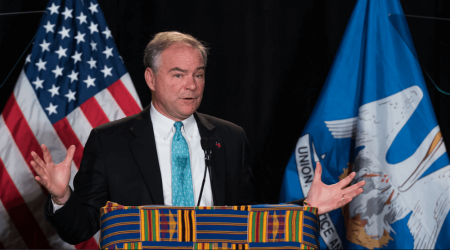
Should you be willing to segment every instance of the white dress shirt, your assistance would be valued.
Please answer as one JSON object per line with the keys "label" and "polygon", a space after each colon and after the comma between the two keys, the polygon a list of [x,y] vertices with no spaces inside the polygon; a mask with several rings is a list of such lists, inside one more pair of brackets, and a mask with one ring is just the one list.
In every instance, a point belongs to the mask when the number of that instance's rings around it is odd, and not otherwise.
{"label": "white dress shirt", "polygon": [[[171,157],[172,139],[175,132],[174,121],[163,115],[154,108],[153,103],[151,103],[150,113],[156,145],[157,153],[161,175],[164,200],[164,205],[172,205],[172,166]],[[205,167],[204,152],[201,147],[200,140],[201,138],[196,121],[192,114],[190,117],[182,121],[183,125],[181,129],[182,135],[185,138],[189,148],[191,172],[192,176],[195,205],[196,206],[199,198]],[[213,206],[212,193],[209,175],[208,171],[206,179],[201,201],[199,206]],[[57,205],[51,198],[54,212],[62,207],[64,205]]]}
{"label": "white dress shirt", "polygon": [[[158,158],[161,175],[163,189],[164,203],[166,205],[172,205],[172,163],[171,159],[172,145],[172,140],[175,133],[174,121],[163,115],[155,109],[152,102],[150,110],[150,114],[152,122],[155,139]],[[195,205],[197,205],[205,169],[204,151],[202,150],[200,142],[201,137],[198,128],[196,121],[192,114],[190,117],[182,121],[183,125],[181,131],[184,138],[185,138],[189,148],[191,172],[192,176]],[[212,194],[209,175],[208,171],[206,178],[205,184],[200,205],[203,206],[213,206]]]}

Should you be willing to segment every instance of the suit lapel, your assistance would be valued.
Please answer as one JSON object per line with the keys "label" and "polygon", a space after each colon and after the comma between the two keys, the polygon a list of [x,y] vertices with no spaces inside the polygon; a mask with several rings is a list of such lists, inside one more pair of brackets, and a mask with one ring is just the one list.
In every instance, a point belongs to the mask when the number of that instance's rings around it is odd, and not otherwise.
{"label": "suit lapel", "polygon": [[203,139],[205,136],[208,140],[211,136],[215,138],[216,142],[220,144],[220,146],[216,146],[213,150],[211,173],[213,180],[214,184],[213,188],[217,204],[213,204],[216,206],[221,206],[225,205],[225,178],[218,178],[221,176],[226,176],[226,159],[225,148],[222,142],[221,138],[218,137],[215,132],[215,126],[208,121],[203,114],[196,112],[195,111],[194,116],[196,120],[200,135]]}
{"label": "suit lapel", "polygon": [[150,104],[138,115],[130,131],[134,134],[135,138],[129,144],[130,148],[137,163],[148,190],[153,200],[154,204],[164,204],[162,184],[161,176],[157,153],[155,140],[152,123],[150,116]]}

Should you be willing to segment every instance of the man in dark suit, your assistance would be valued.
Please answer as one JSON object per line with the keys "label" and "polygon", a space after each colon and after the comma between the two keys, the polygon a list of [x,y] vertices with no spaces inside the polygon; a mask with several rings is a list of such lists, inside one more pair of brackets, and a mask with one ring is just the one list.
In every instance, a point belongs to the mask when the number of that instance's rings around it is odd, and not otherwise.
{"label": "man in dark suit", "polygon": [[[156,35],[146,48],[144,62],[146,66],[145,79],[152,92],[152,103],[139,114],[103,125],[93,129],[86,144],[80,168],[74,180],[74,192],[68,185],[70,177],[70,165],[76,147],[71,146],[65,159],[61,164],[55,165],[47,148],[43,144],[44,162],[33,152],[33,166],[38,174],[36,180],[46,187],[50,194],[45,209],[46,218],[55,228],[62,239],[73,245],[89,238],[99,230],[100,208],[108,201],[130,206],[157,204],[173,205],[196,204],[199,198],[200,184],[205,167],[202,150],[199,143],[200,137],[213,138],[214,144],[211,175],[213,182],[207,181],[202,199],[203,205],[240,205],[251,204],[253,191],[249,148],[244,131],[241,127],[226,121],[196,112],[201,102],[205,82],[206,48],[192,36],[176,32],[164,32]],[[320,181],[320,163],[316,169],[316,175],[307,199],[311,206],[317,206],[322,214],[344,205],[361,192],[363,183],[359,183],[345,189],[355,175],[353,174],[335,185],[327,186]]]}

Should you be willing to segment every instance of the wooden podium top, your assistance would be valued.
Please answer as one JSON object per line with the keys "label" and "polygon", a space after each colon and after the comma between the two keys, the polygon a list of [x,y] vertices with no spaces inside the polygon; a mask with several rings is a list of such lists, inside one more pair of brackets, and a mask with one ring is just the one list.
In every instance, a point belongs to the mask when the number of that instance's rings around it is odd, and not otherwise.
{"label": "wooden podium top", "polygon": [[101,249],[236,249],[319,249],[319,230],[317,209],[313,207],[303,207],[291,204],[269,205],[210,207],[179,207],[155,205],[143,206],[123,206],[109,201],[105,207],[101,208],[101,228],[100,245]]}

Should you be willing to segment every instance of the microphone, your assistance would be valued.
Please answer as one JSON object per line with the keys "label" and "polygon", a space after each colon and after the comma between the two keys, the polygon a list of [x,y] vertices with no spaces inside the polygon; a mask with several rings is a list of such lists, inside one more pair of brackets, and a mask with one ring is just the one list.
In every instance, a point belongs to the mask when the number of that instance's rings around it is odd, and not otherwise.
{"label": "microphone", "polygon": [[212,155],[212,149],[214,148],[215,142],[215,138],[211,137],[210,137],[209,141],[206,137],[202,137],[204,138],[201,138],[201,146],[205,153],[205,159],[206,157],[209,161]]}
{"label": "microphone", "polygon": [[209,150],[210,157],[208,167],[209,165],[209,170],[210,176],[209,174],[210,180],[212,193],[214,206],[217,206],[216,197],[214,186],[214,184],[212,174],[212,170],[211,172],[212,166],[212,161],[211,161],[213,149],[215,148],[216,144],[216,138],[212,137],[210,137],[208,142]]}
{"label": "microphone", "polygon": [[212,156],[212,151],[216,145],[216,139],[214,137],[210,137],[208,143],[209,149],[211,150],[211,154]]}
{"label": "microphone", "polygon": [[[200,142],[201,144],[202,149],[204,150],[205,156],[205,168],[204,175],[201,188],[199,197],[198,201],[197,206],[200,206],[200,203],[203,191],[206,178],[206,172],[208,168],[210,159],[212,154],[212,150],[210,150],[210,145],[207,138],[206,137],[202,137]],[[211,171],[210,172],[211,174]]]}
{"label": "microphone", "polygon": [[202,137],[200,143],[201,141],[201,146],[203,150],[207,150],[209,148],[208,139],[206,137]]}

